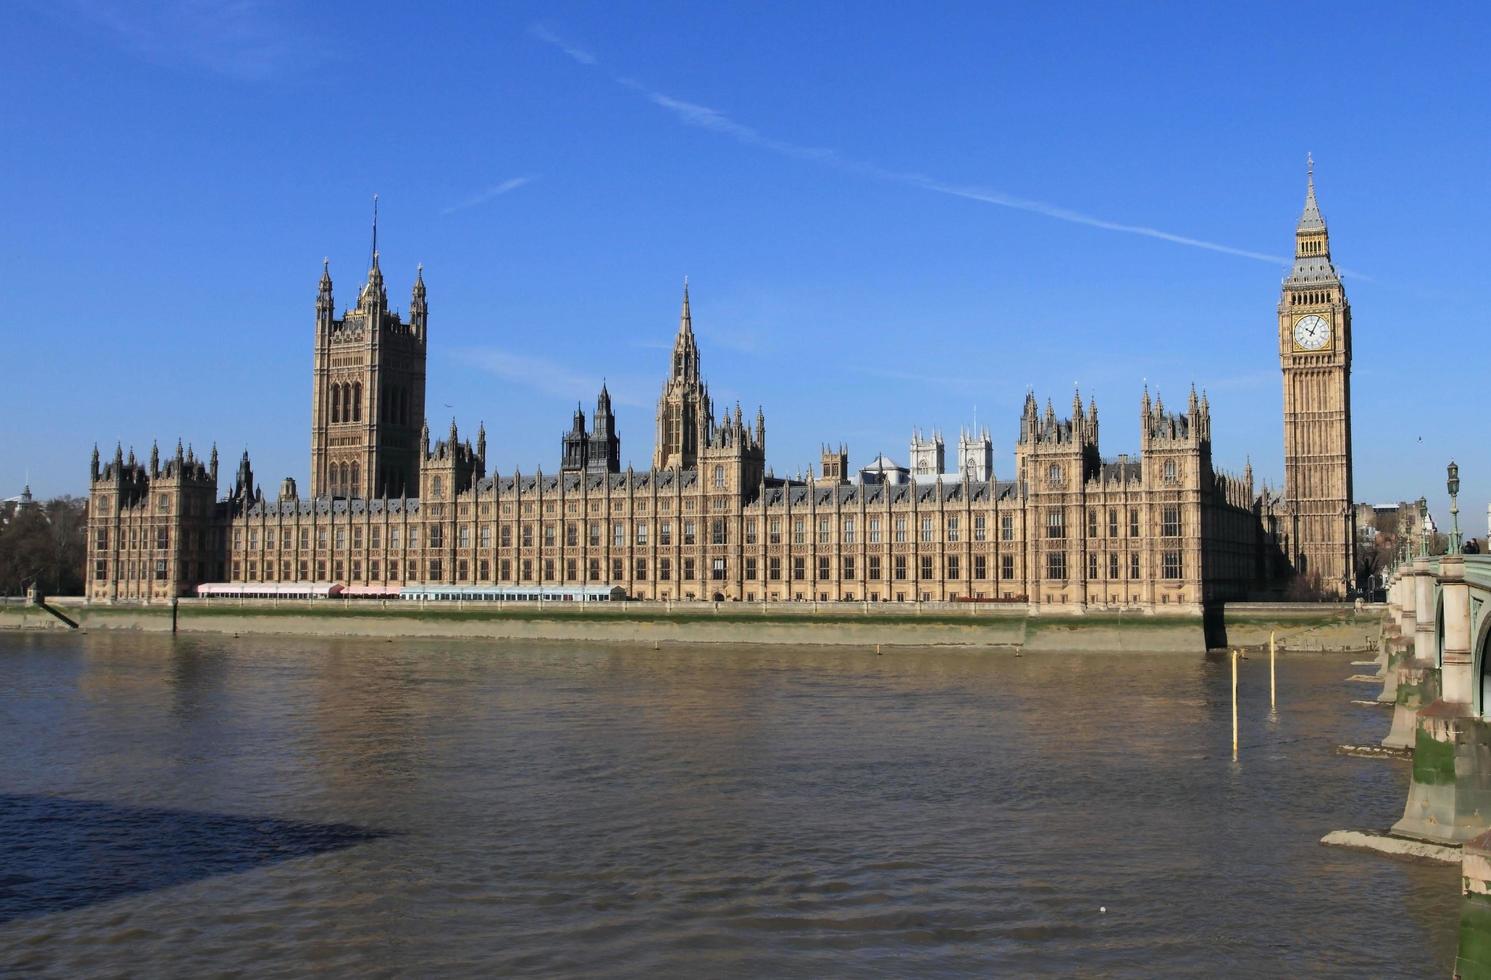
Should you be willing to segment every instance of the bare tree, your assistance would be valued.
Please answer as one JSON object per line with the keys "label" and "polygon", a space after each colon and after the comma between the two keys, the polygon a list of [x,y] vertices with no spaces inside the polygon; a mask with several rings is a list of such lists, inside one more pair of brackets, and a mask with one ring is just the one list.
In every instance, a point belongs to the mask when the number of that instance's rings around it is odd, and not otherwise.
{"label": "bare tree", "polygon": [[34,582],[45,594],[81,594],[84,584],[86,545],[86,499],[61,496],[45,503],[23,507],[10,506],[0,516],[0,595],[20,595]]}

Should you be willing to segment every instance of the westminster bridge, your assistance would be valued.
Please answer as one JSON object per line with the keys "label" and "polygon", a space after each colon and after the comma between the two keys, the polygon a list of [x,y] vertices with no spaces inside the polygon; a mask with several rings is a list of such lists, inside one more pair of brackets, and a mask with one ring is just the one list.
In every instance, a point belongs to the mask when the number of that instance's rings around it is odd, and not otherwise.
{"label": "westminster bridge", "polygon": [[1384,688],[1380,700],[1394,703],[1393,723],[1383,746],[1412,754],[1411,775],[1403,817],[1392,827],[1391,835],[1459,849],[1463,895],[1456,977],[1491,977],[1491,555],[1458,555],[1457,541],[1449,555],[1404,559],[1389,575],[1382,647]]}

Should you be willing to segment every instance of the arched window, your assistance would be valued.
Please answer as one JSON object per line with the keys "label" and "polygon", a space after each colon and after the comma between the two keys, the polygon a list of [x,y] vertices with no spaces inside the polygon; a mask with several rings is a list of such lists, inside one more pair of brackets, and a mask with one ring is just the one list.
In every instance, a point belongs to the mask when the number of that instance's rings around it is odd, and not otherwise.
{"label": "arched window", "polygon": [[408,403],[407,390],[402,386],[396,389],[398,401],[398,424],[408,426]]}
{"label": "arched window", "polygon": [[330,421],[334,424],[340,422],[340,393],[339,386],[333,385],[330,390]]}
{"label": "arched window", "polygon": [[353,386],[352,391],[352,420],[359,423],[362,419],[362,386],[360,382],[356,382]]}
{"label": "arched window", "polygon": [[443,492],[442,485],[442,479],[438,476],[432,478],[432,496],[437,499],[441,497]]}
{"label": "arched window", "polygon": [[1048,470],[1048,482],[1053,485],[1061,482],[1062,478],[1062,469],[1060,465],[1052,463]]}
{"label": "arched window", "polygon": [[352,386],[348,383],[342,386],[343,403],[342,418],[343,422],[350,422],[352,419]]}
{"label": "arched window", "polygon": [[351,473],[350,482],[347,493],[348,497],[356,497],[361,495],[360,486],[360,464],[356,462],[351,463]]}
{"label": "arched window", "polygon": [[714,484],[715,488],[725,488],[725,471],[722,465],[717,464],[714,468]]}
{"label": "arched window", "polygon": [[340,471],[339,482],[341,489],[341,495],[345,496],[348,495],[350,485],[348,464],[344,462],[340,466]]}
{"label": "arched window", "polygon": [[1175,482],[1177,477],[1177,472],[1175,460],[1166,460],[1163,467],[1164,479],[1167,482]]}

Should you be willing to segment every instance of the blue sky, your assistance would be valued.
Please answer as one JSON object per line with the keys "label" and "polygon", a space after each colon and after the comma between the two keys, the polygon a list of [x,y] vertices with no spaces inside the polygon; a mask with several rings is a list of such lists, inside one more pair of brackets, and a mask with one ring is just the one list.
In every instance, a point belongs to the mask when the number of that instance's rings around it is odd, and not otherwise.
{"label": "blue sky", "polygon": [[428,412],[434,430],[486,421],[496,468],[557,468],[560,436],[577,399],[590,406],[603,376],[617,400],[623,459],[645,467],[684,275],[689,277],[704,372],[717,403],[766,408],[770,464],[782,475],[816,462],[819,442],[848,442],[853,465],[883,450],[902,459],[912,427],[989,426],[1000,474],[1008,475],[1025,388],[1067,407],[1074,382],[1098,399],[1105,455],[1138,450],[1138,403],[1144,381],[1179,406],[1192,382],[1210,391],[1217,465],[1280,479],[1282,450],[1275,308],[1313,151],[1319,194],[1355,313],[1354,424],[1357,498],[1379,501],[1427,493],[1442,514],[1444,462],[1459,457],[1464,525],[1483,534],[1491,479],[1484,406],[1491,198],[1485,193],[1491,104],[1486,5],[1188,4],[421,5],[73,1],[8,7],[0,171],[0,339],[7,363],[0,496],[16,492],[27,473],[38,494],[82,492],[91,445],[218,444],[229,459],[247,446],[266,489],[307,472],[313,305],[322,256],[329,257],[339,307],[352,303],[367,269],[370,195],[380,193],[382,262],[393,303],[406,307],[416,262],[424,262],[431,309]]}

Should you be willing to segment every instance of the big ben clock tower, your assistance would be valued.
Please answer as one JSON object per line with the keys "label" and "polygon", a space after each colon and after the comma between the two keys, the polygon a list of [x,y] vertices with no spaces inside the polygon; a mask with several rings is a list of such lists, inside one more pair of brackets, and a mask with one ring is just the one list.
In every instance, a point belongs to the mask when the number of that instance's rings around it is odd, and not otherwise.
{"label": "big ben clock tower", "polygon": [[1351,327],[1350,308],[1339,276],[1332,263],[1326,224],[1316,201],[1312,159],[1304,208],[1296,229],[1295,256],[1291,273],[1283,282],[1279,307],[1279,346],[1283,379],[1285,495],[1290,517],[1289,556],[1297,573],[1318,580],[1324,593],[1343,596],[1353,583],[1355,570],[1355,524],[1352,502],[1352,455],[1350,401]]}

